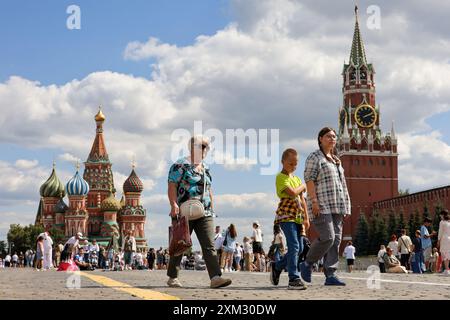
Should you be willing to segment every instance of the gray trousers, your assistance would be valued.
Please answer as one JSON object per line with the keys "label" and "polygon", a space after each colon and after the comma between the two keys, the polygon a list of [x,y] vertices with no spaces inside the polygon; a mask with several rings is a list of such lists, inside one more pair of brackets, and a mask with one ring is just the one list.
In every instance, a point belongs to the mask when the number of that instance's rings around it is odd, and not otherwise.
{"label": "gray trousers", "polygon": [[[189,221],[189,228],[191,235],[194,230],[201,246],[203,257],[209,274],[210,280],[215,276],[222,276],[221,272],[216,251],[214,247],[214,240],[215,228],[213,220],[213,217],[205,217],[195,220]],[[167,274],[171,278],[177,278],[181,263],[182,255],[177,256],[170,256],[169,264]]]}
{"label": "gray trousers", "polygon": [[323,257],[323,261],[324,273],[326,277],[334,276],[335,273],[338,268],[339,260],[339,247],[341,242],[343,225],[343,215],[333,214],[321,214],[318,218],[314,217],[311,221],[320,237],[314,240],[308,253],[306,258],[307,264],[313,264]]}

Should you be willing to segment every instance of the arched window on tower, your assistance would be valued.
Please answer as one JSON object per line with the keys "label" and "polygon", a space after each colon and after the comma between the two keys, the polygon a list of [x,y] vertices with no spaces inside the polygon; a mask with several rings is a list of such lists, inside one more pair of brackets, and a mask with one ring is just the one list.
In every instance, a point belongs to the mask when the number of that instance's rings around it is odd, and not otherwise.
{"label": "arched window on tower", "polygon": [[386,139],[385,146],[385,150],[390,151],[391,149],[391,143],[390,139]]}
{"label": "arched window on tower", "polygon": [[352,68],[351,68],[348,73],[349,77],[349,80],[350,84],[355,84],[356,82],[356,70]]}
{"label": "arched window on tower", "polygon": [[360,70],[359,74],[360,82],[365,83],[367,82],[367,69],[364,67],[363,66]]}
{"label": "arched window on tower", "polygon": [[368,143],[367,138],[363,138],[361,142],[361,150],[369,151],[368,150]]}
{"label": "arched window on tower", "polygon": [[352,137],[350,143],[350,149],[352,149],[356,150],[358,148],[356,138],[354,137]]}
{"label": "arched window on tower", "polygon": [[381,149],[380,141],[377,137],[374,142],[374,144],[373,149],[377,151],[380,151]]}

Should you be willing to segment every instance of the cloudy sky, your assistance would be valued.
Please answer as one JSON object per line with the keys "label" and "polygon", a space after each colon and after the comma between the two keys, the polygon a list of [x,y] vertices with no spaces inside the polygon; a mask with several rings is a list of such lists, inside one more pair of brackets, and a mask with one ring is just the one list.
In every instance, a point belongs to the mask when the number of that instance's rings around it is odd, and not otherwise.
{"label": "cloudy sky", "polygon": [[[2,1],[0,13],[1,60],[0,77],[0,239],[4,239],[11,223],[34,223],[39,200],[39,186],[49,177],[53,159],[57,164],[58,177],[65,183],[74,173],[76,160],[86,161],[95,133],[94,117],[100,103],[107,118],[104,126],[107,149],[113,166],[116,189],[121,191],[123,182],[130,172],[133,156],[137,163],[137,172],[144,182],[143,202],[148,211],[146,233],[150,246],[167,246],[168,207],[166,195],[167,173],[177,141],[172,140],[172,133],[177,129],[193,130],[194,121],[202,121],[203,130],[216,129],[225,134],[226,129],[261,130],[279,129],[279,151],[288,146],[298,148],[301,158],[297,174],[302,178],[304,157],[315,148],[315,138],[319,129],[326,125],[337,127],[338,110],[342,101],[341,84],[342,65],[349,57],[354,25],[354,0],[336,1],[241,0],[153,1],[22,1]],[[450,23],[447,17],[450,12],[450,2],[416,0],[375,2],[359,1],[361,30],[368,59],[376,69],[377,101],[381,106],[382,129],[388,132],[394,119],[399,142],[399,188],[414,191],[450,184]],[[271,238],[271,228],[276,202],[274,195],[274,175],[261,175],[261,162],[253,163],[244,156],[243,163],[212,164],[218,225],[225,226],[234,221],[240,238],[251,233],[251,221],[258,220],[262,223],[267,245]],[[67,29],[67,6],[77,4],[81,10],[81,30]],[[379,29],[366,27],[374,15],[366,9],[375,3],[380,11]],[[233,160],[237,157],[223,149],[225,159]]]}

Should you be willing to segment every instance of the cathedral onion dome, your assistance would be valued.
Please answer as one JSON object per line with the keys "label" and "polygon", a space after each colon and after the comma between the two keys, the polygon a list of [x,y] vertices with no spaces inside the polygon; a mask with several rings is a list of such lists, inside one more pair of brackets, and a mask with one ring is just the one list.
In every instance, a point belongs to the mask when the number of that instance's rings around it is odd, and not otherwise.
{"label": "cathedral onion dome", "polygon": [[88,194],[89,190],[89,186],[87,182],[79,175],[79,171],[77,169],[77,171],[73,178],[72,177],[66,185],[67,194],[70,196],[85,196]]}
{"label": "cathedral onion dome", "polygon": [[136,174],[134,170],[135,169],[133,169],[130,175],[124,183],[123,187],[123,191],[126,193],[138,193],[142,192],[144,188],[142,182]]}
{"label": "cathedral onion dome", "polygon": [[101,108],[96,115],[95,118],[96,121],[105,121],[106,118],[105,115],[102,113]]}
{"label": "cathedral onion dome", "polygon": [[55,206],[54,211],[56,213],[66,213],[68,207],[65,202],[64,202],[62,198],[61,198]]}
{"label": "cathedral onion dome", "polygon": [[121,203],[114,197],[113,193],[110,193],[109,197],[108,197],[102,201],[101,206],[101,211],[119,211],[122,207]]}
{"label": "cathedral onion dome", "polygon": [[47,180],[40,188],[40,193],[41,197],[64,197],[65,195],[64,185],[61,182],[56,175],[55,166],[53,166],[53,168],[52,172],[50,176]]}

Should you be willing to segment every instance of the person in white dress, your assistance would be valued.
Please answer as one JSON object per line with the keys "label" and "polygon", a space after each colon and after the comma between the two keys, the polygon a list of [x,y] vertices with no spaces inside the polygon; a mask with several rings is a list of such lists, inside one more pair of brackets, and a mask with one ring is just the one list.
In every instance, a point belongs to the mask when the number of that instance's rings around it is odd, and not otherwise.
{"label": "person in white dress", "polygon": [[43,256],[44,254],[43,261],[43,269],[46,270],[53,268],[52,257],[53,245],[53,241],[48,231],[45,232],[40,234],[39,236],[41,236],[44,238],[43,243],[44,249]]}
{"label": "person in white dress", "polygon": [[449,263],[450,257],[450,215],[448,210],[443,210],[440,214],[442,219],[439,224],[438,241],[438,246],[440,249],[441,256],[445,266],[445,274],[450,275]]}

